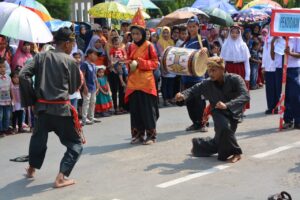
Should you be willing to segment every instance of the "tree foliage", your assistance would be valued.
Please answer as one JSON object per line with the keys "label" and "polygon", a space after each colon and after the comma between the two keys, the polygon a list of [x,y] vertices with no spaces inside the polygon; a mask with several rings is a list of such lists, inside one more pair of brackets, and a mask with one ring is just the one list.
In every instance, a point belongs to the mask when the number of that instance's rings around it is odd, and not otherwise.
{"label": "tree foliage", "polygon": [[56,18],[64,20],[68,20],[70,15],[70,6],[71,0],[36,0],[38,1],[44,5],[46,7],[53,18]]}

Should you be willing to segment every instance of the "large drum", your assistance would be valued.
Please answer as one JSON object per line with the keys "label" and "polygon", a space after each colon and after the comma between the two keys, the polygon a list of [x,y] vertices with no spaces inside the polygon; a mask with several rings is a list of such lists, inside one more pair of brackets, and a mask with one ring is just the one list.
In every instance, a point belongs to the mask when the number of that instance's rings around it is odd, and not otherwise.
{"label": "large drum", "polygon": [[171,73],[179,75],[192,76],[202,76],[205,74],[207,67],[207,62],[208,56],[205,54],[199,55],[199,51],[192,49],[173,47],[169,47],[163,52],[162,63],[163,71],[166,73]]}

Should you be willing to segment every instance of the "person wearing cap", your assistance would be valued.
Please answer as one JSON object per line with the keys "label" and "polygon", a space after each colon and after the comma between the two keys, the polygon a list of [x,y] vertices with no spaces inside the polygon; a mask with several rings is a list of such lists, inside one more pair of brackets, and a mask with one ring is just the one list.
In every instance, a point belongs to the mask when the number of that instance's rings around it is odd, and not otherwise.
{"label": "person wearing cap", "polygon": [[[206,53],[208,54],[209,45],[207,40],[206,39],[202,40],[200,34],[199,35],[200,27],[200,23],[198,18],[197,17],[193,17],[188,20],[187,24],[187,28],[189,33],[189,36],[187,40],[184,44],[183,46],[184,48],[193,49],[199,50],[202,55],[202,53]],[[194,131],[207,132],[206,124],[203,123],[203,115],[206,104],[205,100],[202,98],[198,99],[193,99],[186,104],[189,116],[193,124],[187,128],[186,127],[186,131]],[[184,89],[187,89],[204,80],[204,77],[190,76],[182,76],[182,79],[181,79],[183,86]]]}
{"label": "person wearing cap", "polygon": [[[47,146],[48,133],[54,131],[59,138],[61,142],[67,149],[61,161],[59,172],[54,183],[54,187],[58,188],[72,185],[76,181],[65,178],[69,176],[80,156],[82,151],[82,143],[85,142],[83,137],[81,128],[76,110],[72,107],[69,99],[69,95],[75,92],[81,86],[80,72],[74,59],[70,56],[75,40],[75,35],[70,29],[65,27],[58,30],[54,38],[56,49],[37,54],[34,58],[23,67],[20,73],[20,87],[22,106],[34,106],[34,109],[36,118],[34,131],[31,137],[29,149],[29,166],[27,169],[27,178],[33,178],[36,170],[41,168],[46,154]],[[32,79],[35,75],[34,88]]]}
{"label": "person wearing cap", "polygon": [[244,106],[250,99],[244,80],[238,75],[225,72],[225,67],[223,59],[219,57],[212,57],[208,59],[207,67],[209,78],[180,93],[177,93],[175,99],[178,103],[178,105],[183,105],[184,100],[186,103],[194,98],[199,98],[203,95],[210,103],[211,107],[211,113],[213,118],[215,130],[215,134],[214,138],[196,138],[192,139],[193,147],[191,151],[194,157],[206,157],[217,153],[219,160],[224,161],[228,160],[234,163],[241,159],[242,150],[238,144],[235,135],[237,128],[238,121],[242,114]]}
{"label": "person wearing cap", "polygon": [[[129,109],[131,122],[131,136],[132,134],[131,144],[137,144],[142,143],[146,145],[152,144],[156,142],[156,122],[159,116],[158,110],[157,93],[154,74],[153,72],[158,66],[158,58],[155,52],[155,49],[149,41],[146,41],[146,34],[145,29],[146,23],[139,8],[136,14],[132,21],[132,24],[130,28],[133,39],[133,43],[128,48],[127,56],[130,67],[127,85],[125,95],[125,103],[129,105]],[[146,139],[145,136],[145,131],[146,133]]]}

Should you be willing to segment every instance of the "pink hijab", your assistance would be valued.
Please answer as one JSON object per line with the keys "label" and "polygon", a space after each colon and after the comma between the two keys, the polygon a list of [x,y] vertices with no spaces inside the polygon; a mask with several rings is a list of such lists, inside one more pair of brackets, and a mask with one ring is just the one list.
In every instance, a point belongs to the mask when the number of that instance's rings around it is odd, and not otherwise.
{"label": "pink hijab", "polygon": [[26,61],[30,58],[32,58],[32,57],[31,53],[27,53],[23,52],[24,41],[20,41],[19,44],[19,45],[15,54],[12,61],[11,68],[12,71],[16,71],[15,70],[17,66],[24,67]]}

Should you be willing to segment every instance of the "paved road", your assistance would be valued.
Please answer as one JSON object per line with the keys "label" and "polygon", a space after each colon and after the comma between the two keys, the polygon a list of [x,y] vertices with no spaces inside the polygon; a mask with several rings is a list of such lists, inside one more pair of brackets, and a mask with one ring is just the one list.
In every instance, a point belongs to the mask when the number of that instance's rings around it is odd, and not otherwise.
{"label": "paved road", "polygon": [[243,159],[235,165],[217,161],[216,157],[204,158],[193,158],[189,155],[192,137],[213,136],[213,130],[211,126],[208,133],[186,133],[182,130],[190,124],[185,107],[174,107],[161,109],[161,117],[158,123],[158,143],[151,146],[130,146],[129,115],[117,116],[103,119],[101,124],[84,127],[88,142],[81,157],[72,174],[72,178],[77,179],[78,183],[72,187],[61,189],[53,189],[52,184],[58,169],[60,160],[64,152],[64,148],[60,144],[58,139],[52,132],[49,137],[47,154],[43,167],[37,174],[35,180],[26,180],[23,175],[27,163],[14,163],[7,160],[25,154],[28,150],[30,134],[25,134],[7,137],[0,139],[0,167],[2,171],[0,181],[0,200],[24,199],[29,200],[59,199],[66,200],[167,200],[189,200],[200,199],[219,200],[223,199],[238,200],[250,200],[267,199],[268,195],[284,190],[290,192],[295,199],[300,199],[300,131],[294,130],[286,132],[277,132],[278,116],[264,116],[265,106],[264,90],[257,90],[252,93],[252,107],[247,113],[247,117],[238,129],[237,136],[244,152]]}

